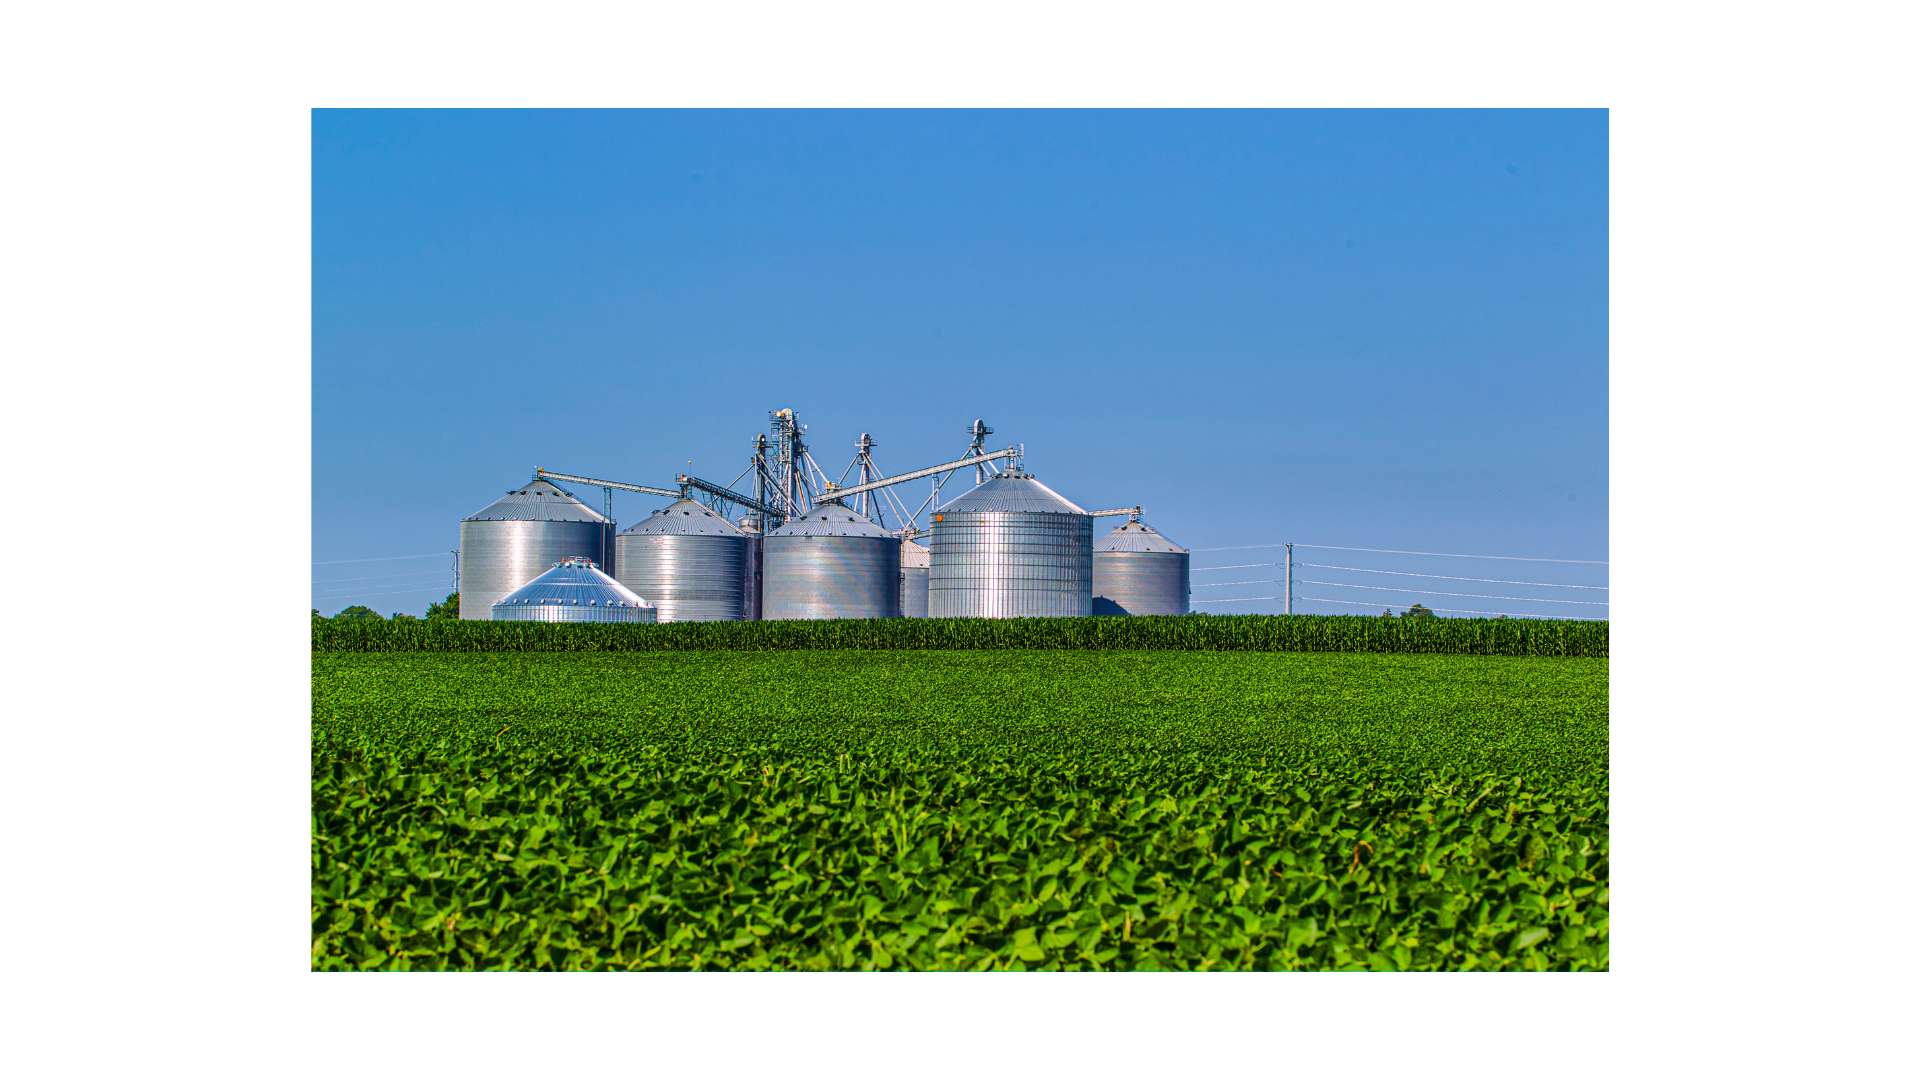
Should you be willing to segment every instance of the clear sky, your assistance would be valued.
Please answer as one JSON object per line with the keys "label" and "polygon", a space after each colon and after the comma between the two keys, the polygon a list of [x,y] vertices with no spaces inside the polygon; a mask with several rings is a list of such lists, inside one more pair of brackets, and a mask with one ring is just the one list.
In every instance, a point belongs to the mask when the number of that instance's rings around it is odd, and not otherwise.
{"label": "clear sky", "polygon": [[[1605,585],[1608,553],[1608,131],[1605,111],[695,111],[315,112],[313,131],[313,605],[328,614],[354,603],[417,614],[448,591],[447,558],[354,562],[455,549],[459,520],[545,468],[664,487],[682,470],[725,482],[740,472],[770,409],[796,409],[818,460],[837,476],[865,431],[884,470],[900,472],[960,456],[976,416],[996,429],[989,446],[1025,443],[1028,471],[1087,509],[1144,504],[1147,521],[1194,551],[1195,599],[1275,596],[1271,562],[1278,542],[1591,561],[1535,564],[1299,548],[1296,591],[1296,612],[1376,613],[1390,605],[1599,617],[1606,607],[1500,599],[1606,600],[1607,592],[1511,583]],[[614,510],[624,529],[663,501],[620,494]],[[1196,606],[1221,613],[1280,609],[1263,600]]]}

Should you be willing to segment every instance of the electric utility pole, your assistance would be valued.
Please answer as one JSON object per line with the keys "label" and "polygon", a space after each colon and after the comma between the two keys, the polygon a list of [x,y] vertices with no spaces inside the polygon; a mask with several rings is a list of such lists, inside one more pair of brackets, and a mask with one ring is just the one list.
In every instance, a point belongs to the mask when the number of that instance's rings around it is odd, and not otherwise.
{"label": "electric utility pole", "polygon": [[1286,543],[1286,552],[1285,614],[1289,615],[1293,614],[1292,607],[1293,563],[1293,543]]}

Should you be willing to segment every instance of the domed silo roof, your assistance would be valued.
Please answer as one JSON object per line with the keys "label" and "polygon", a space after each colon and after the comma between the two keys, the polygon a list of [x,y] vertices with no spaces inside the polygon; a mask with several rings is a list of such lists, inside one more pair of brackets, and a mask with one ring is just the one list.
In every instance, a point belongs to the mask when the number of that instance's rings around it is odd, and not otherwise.
{"label": "domed silo roof", "polygon": [[901,539],[863,515],[838,503],[825,503],[767,535],[764,540],[764,573],[761,618],[768,619],[898,618],[901,613]]}
{"label": "domed silo roof", "polygon": [[621,533],[623,535],[710,535],[743,536],[741,529],[723,516],[692,499],[682,499],[656,511],[644,520]]}
{"label": "domed silo roof", "polygon": [[1113,530],[1095,544],[1093,559],[1093,613],[1097,615],[1186,615],[1190,609],[1190,553],[1141,521],[1129,521]]}
{"label": "domed silo roof", "polygon": [[550,569],[492,605],[491,615],[494,620],[565,622],[654,622],[656,613],[654,606],[604,572],[590,559],[568,558],[558,562]]}
{"label": "domed silo roof", "polygon": [[827,503],[817,506],[806,514],[771,532],[769,536],[864,537],[894,538],[894,534],[881,527],[868,518],[849,508],[837,503]]}
{"label": "domed silo roof", "polygon": [[902,567],[911,567],[926,568],[930,566],[930,548],[912,539],[902,538]]}
{"label": "domed silo roof", "polygon": [[485,508],[468,517],[463,521],[538,521],[608,523],[607,518],[548,481],[536,480],[521,488],[511,491]]}
{"label": "domed silo roof", "polygon": [[901,549],[901,612],[903,617],[914,618],[925,618],[928,614],[930,563],[931,549],[903,535]]}
{"label": "domed silo roof", "polygon": [[986,481],[952,499],[932,515],[928,614],[932,617],[985,617],[990,618],[1084,616],[1092,613],[1093,517],[1027,473],[1016,468]]}
{"label": "domed silo roof", "polygon": [[1187,553],[1188,549],[1181,547],[1144,522],[1130,521],[1112,530],[1095,544],[1094,552],[1144,552]]}
{"label": "domed silo roof", "polygon": [[681,499],[655,512],[616,538],[617,580],[654,601],[660,622],[697,621],[736,621],[745,617],[749,576],[746,534],[730,521],[692,499]]}
{"label": "domed silo roof", "polygon": [[584,557],[604,566],[614,563],[614,523],[547,480],[535,480],[513,491],[460,522],[460,571],[461,619],[489,619],[494,602],[533,580],[564,558]]}
{"label": "domed silo roof", "polygon": [[1007,472],[991,478],[963,493],[938,509],[937,513],[1009,511],[1086,515],[1086,511],[1063,497],[1029,474],[1022,472]]}

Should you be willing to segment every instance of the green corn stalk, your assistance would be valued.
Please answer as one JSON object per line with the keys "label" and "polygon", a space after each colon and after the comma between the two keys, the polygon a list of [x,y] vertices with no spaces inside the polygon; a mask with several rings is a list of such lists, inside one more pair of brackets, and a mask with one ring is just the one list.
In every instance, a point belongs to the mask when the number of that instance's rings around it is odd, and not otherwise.
{"label": "green corn stalk", "polygon": [[567,624],[434,620],[312,620],[311,644],[313,652],[648,652],[693,650],[924,649],[1022,649],[1334,652],[1606,658],[1609,654],[1608,621],[1449,619],[1384,619],[1366,616],[1240,615],[1199,617],[1145,616],[1118,618],[939,619],[780,621],[653,624]]}

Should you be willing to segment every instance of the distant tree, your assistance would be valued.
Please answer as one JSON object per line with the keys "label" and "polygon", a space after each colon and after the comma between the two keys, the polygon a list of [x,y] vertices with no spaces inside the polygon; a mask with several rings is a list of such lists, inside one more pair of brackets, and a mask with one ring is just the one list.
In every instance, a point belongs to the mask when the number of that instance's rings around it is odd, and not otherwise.
{"label": "distant tree", "polygon": [[1420,618],[1431,618],[1436,617],[1435,613],[1431,610],[1420,604],[1415,603],[1405,612],[1403,617]]}
{"label": "distant tree", "polygon": [[449,594],[444,602],[432,603],[427,610],[425,618],[429,620],[457,620],[459,616],[459,603],[460,597],[458,591]]}
{"label": "distant tree", "polygon": [[333,617],[339,619],[364,619],[385,620],[378,613],[364,606],[356,605],[346,608]]}
{"label": "distant tree", "polygon": [[311,614],[313,618],[321,618],[323,617],[318,609],[311,609]]}
{"label": "distant tree", "polygon": [[417,621],[419,617],[406,613],[394,613],[391,617],[391,621]]}

